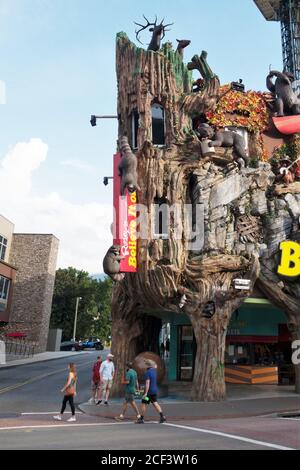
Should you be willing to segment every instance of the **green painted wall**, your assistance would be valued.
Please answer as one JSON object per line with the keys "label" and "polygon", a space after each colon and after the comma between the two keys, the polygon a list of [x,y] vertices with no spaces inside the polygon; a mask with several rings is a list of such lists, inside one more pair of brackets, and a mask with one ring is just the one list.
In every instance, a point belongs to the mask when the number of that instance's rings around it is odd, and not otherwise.
{"label": "green painted wall", "polygon": [[[238,315],[234,314],[230,322],[228,334],[235,335],[243,335],[278,336],[278,324],[286,324],[286,316],[282,311],[269,304],[245,303],[238,311]],[[171,326],[170,333],[170,353],[168,375],[169,380],[173,381],[177,379],[177,361],[179,352],[178,349],[178,326],[183,325],[190,325],[190,319],[185,315],[170,314],[169,321]]]}
{"label": "green painted wall", "polygon": [[286,323],[286,317],[284,313],[278,309],[272,307],[247,304],[238,310],[238,313],[233,314],[229,327],[228,332],[229,335],[249,335],[272,336],[278,336],[278,324],[282,324]]}

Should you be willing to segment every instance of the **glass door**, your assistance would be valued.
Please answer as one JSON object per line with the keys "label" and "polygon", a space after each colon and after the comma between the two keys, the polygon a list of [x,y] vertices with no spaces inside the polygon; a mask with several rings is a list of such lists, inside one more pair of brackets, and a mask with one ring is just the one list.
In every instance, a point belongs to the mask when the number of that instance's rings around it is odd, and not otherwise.
{"label": "glass door", "polygon": [[179,353],[178,376],[178,381],[192,381],[193,379],[194,368],[195,352],[195,340],[192,326],[179,326]]}

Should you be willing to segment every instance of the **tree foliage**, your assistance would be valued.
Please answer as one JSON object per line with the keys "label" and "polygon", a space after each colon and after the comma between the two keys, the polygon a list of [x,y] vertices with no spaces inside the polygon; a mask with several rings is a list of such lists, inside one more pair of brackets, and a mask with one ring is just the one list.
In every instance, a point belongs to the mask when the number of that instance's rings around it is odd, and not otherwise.
{"label": "tree foliage", "polygon": [[94,279],[86,271],[80,271],[71,267],[67,269],[59,269],[56,274],[51,320],[50,324],[52,328],[61,328],[63,331],[63,340],[69,340],[73,337],[73,332],[76,302],[76,297],[81,297],[78,310],[78,318],[76,339],[84,339],[90,336],[96,336],[104,341],[109,340],[111,329],[111,305],[112,281],[108,278],[101,280]]}

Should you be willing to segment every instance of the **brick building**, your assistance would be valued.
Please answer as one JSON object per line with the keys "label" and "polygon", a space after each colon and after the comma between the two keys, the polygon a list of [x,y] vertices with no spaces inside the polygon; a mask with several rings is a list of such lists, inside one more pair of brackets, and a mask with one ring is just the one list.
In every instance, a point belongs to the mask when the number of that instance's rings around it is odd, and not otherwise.
{"label": "brick building", "polygon": [[27,339],[36,343],[35,352],[42,352],[46,350],[56,267],[59,242],[57,238],[50,234],[22,234],[14,233],[14,225],[6,219],[0,215],[0,324],[11,324],[11,329],[15,325],[16,330],[26,330]]}

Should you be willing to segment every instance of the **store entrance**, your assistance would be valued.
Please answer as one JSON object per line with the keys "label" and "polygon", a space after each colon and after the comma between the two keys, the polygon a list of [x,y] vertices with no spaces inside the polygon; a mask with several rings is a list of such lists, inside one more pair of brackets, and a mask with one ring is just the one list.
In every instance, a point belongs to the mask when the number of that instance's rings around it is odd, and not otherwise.
{"label": "store entrance", "polygon": [[177,380],[182,381],[192,381],[194,373],[194,366],[196,350],[196,343],[194,335],[192,326],[180,326],[178,329],[178,345],[179,355],[177,376]]}

